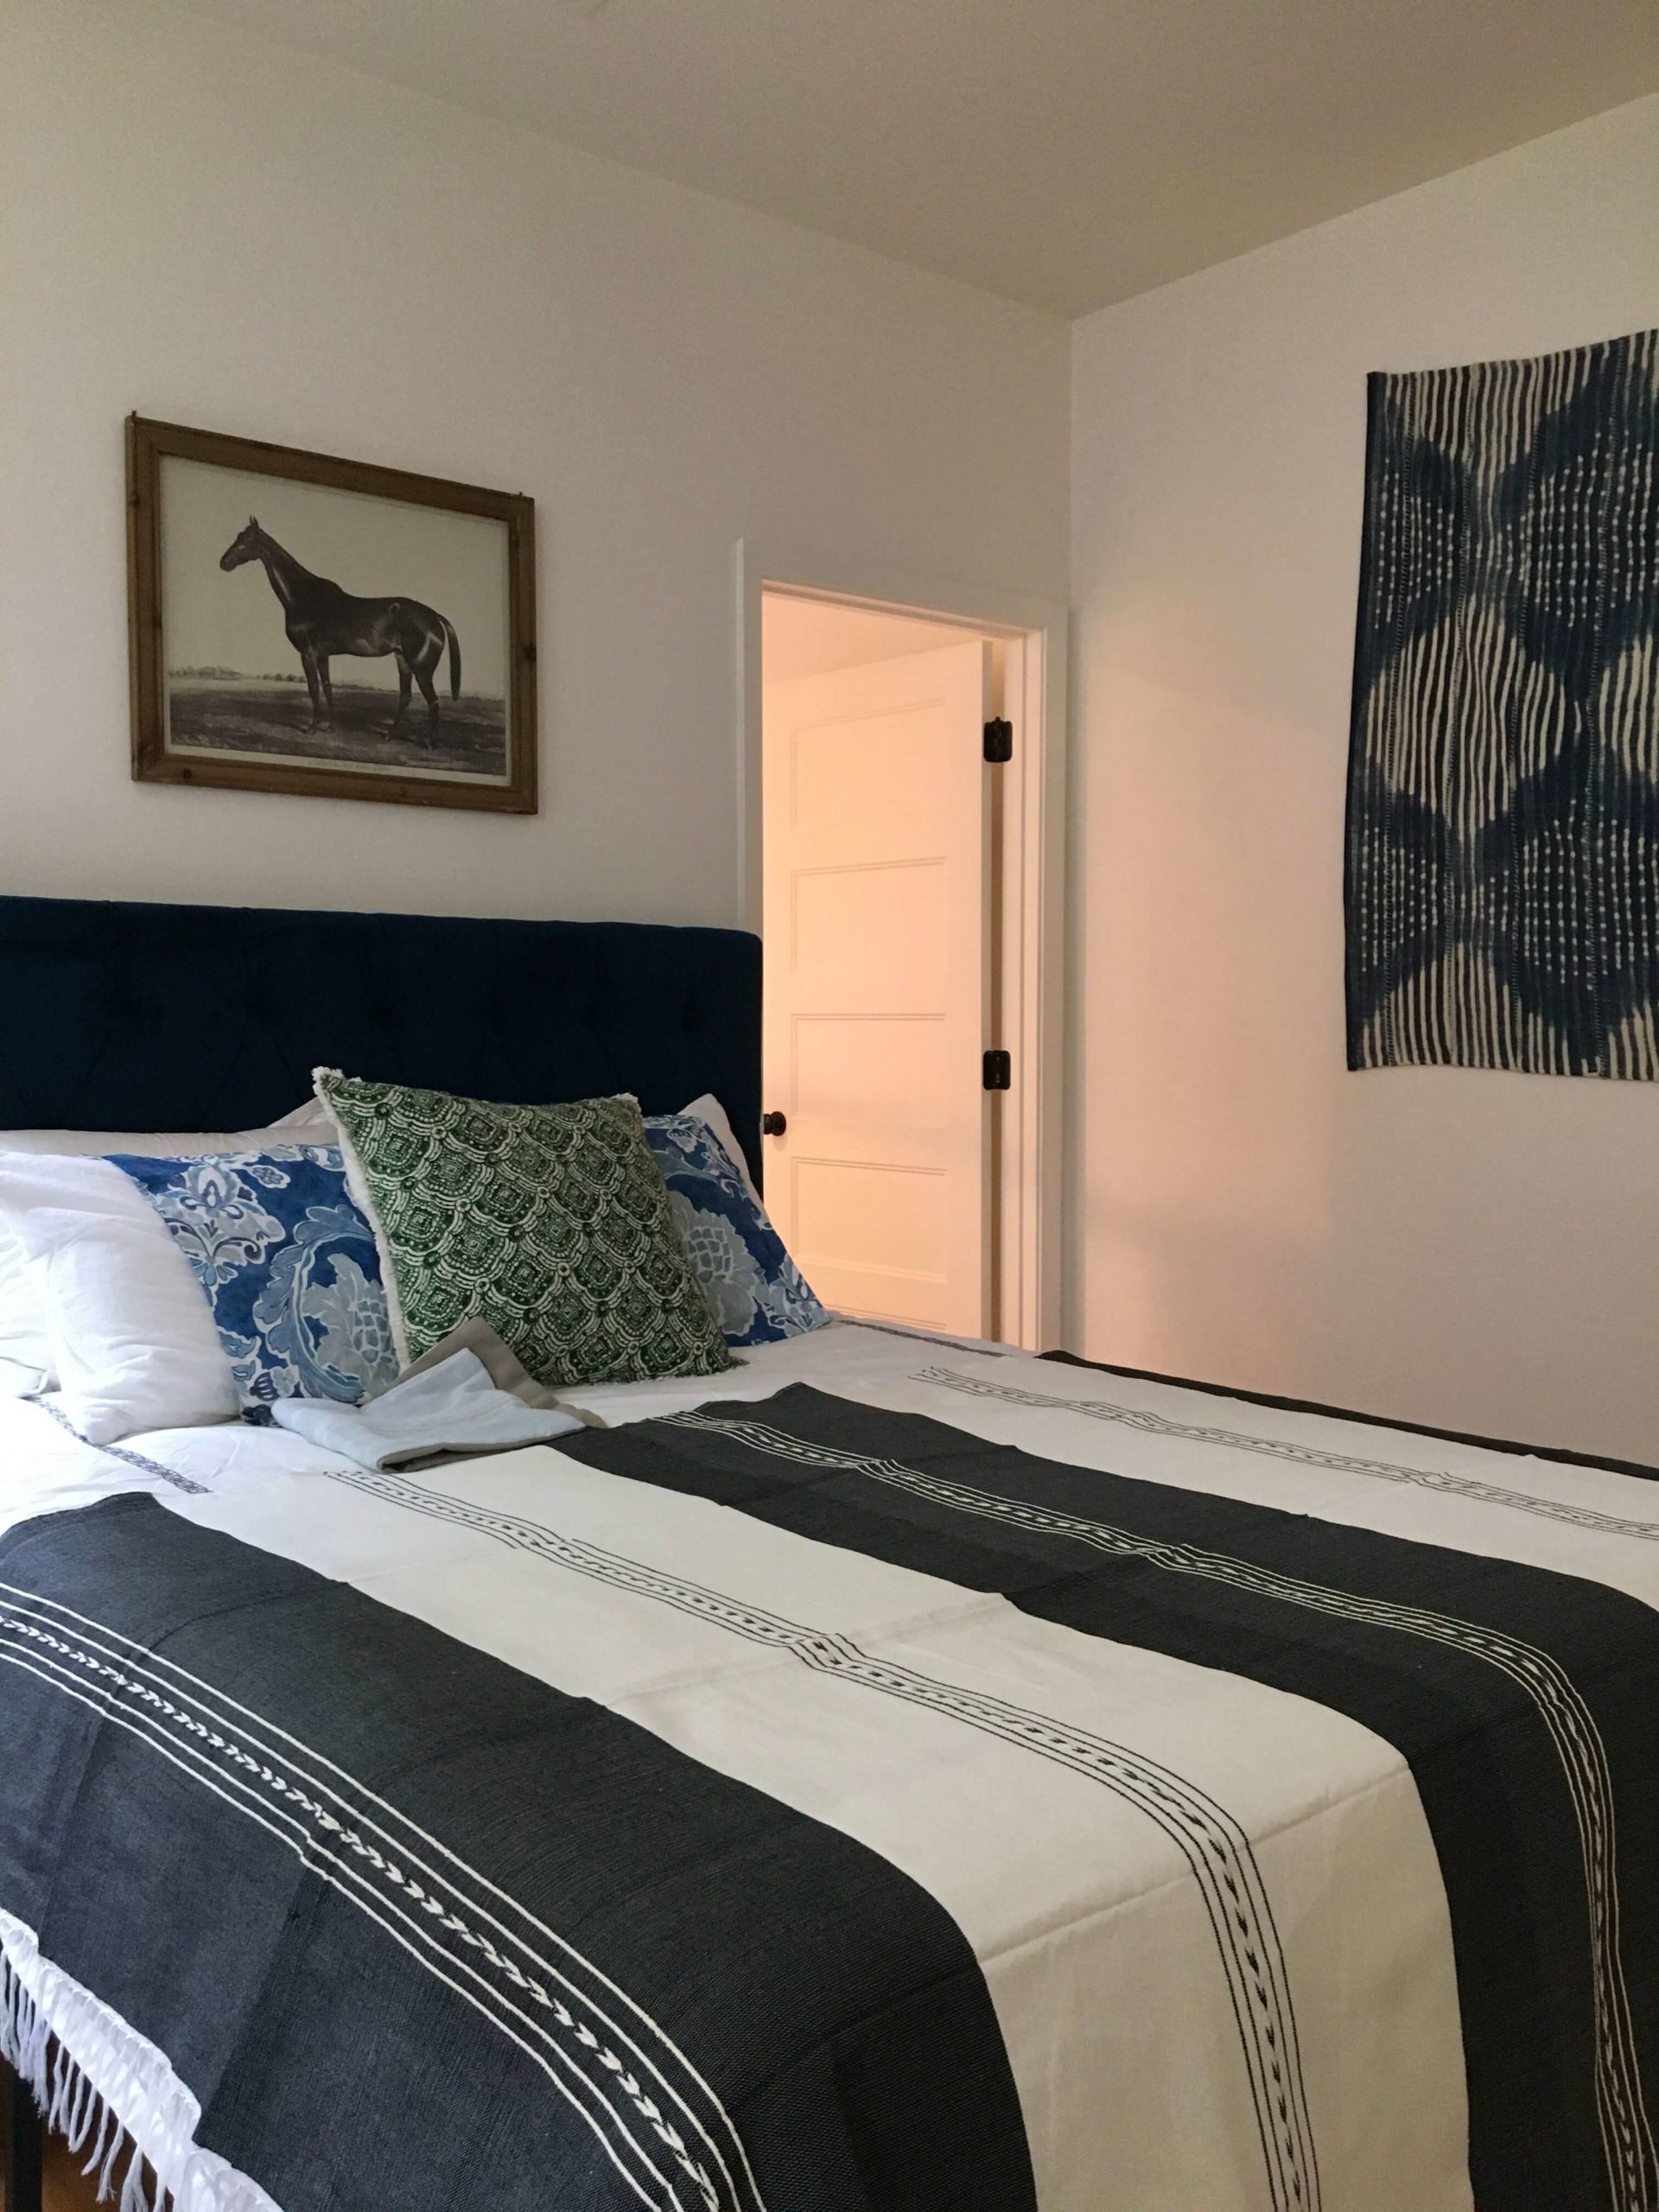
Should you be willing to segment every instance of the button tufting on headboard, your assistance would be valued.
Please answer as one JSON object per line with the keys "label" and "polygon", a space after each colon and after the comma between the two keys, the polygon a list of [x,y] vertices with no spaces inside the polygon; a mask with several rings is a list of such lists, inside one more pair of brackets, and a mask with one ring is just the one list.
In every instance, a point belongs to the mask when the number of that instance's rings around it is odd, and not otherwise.
{"label": "button tufting on headboard", "polygon": [[523,921],[0,898],[0,1126],[175,1130],[258,1126],[301,1103],[316,1064],[497,1099],[556,1101],[620,1090],[634,1091],[647,1112],[671,1110],[709,1090],[720,1098],[759,1170],[760,946],[747,932],[643,925]]}

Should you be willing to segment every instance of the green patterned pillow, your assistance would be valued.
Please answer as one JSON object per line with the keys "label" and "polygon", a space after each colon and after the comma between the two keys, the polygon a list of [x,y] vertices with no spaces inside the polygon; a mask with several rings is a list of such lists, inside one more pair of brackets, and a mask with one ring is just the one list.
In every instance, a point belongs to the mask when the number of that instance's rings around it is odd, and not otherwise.
{"label": "green patterned pillow", "polygon": [[722,1372],[734,1363],[673,1221],[665,1184],[645,1140],[637,1103],[620,1096],[555,1106],[493,1104],[417,1088],[367,1081],[317,1069],[316,1093],[339,1124],[352,1192],[366,1212],[379,1248],[395,1343],[404,1363],[419,1357],[464,1320],[479,1315],[493,1327],[537,1381],[554,1386]]}

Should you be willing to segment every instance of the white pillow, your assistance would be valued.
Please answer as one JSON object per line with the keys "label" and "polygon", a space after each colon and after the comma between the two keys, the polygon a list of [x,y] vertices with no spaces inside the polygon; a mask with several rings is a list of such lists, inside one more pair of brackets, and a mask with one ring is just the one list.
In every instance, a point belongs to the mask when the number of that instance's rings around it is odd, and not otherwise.
{"label": "white pillow", "polygon": [[201,1288],[164,1224],[127,1176],[102,1158],[0,1154],[0,1222],[22,1252],[41,1301],[64,1415],[87,1442],[102,1446],[141,1430],[187,1426],[234,1418],[238,1409],[233,1376]]}
{"label": "white pillow", "polygon": [[0,1129],[0,1151],[54,1156],[99,1156],[117,1154],[150,1158],[204,1157],[219,1154],[262,1150],[270,1140],[319,1145],[336,1145],[339,1135],[326,1108],[314,1096],[269,1126],[238,1132],[168,1134],[51,1129]]}
{"label": "white pillow", "polygon": [[[60,1157],[123,1154],[143,1157],[175,1158],[206,1156],[219,1153],[263,1150],[270,1141],[333,1144],[339,1140],[328,1112],[314,1096],[266,1128],[233,1133],[162,1134],[57,1129],[0,1130],[0,1153]],[[45,1281],[39,1269],[28,1262],[22,1246],[0,1221],[0,1359],[35,1375],[34,1389],[52,1387],[56,1379],[56,1357],[48,1313]]]}
{"label": "white pillow", "polygon": [[43,1287],[10,1233],[0,1228],[0,1360],[31,1375],[30,1389],[48,1387],[51,1382],[54,1355],[46,1324]]}
{"label": "white pillow", "polygon": [[42,1387],[42,1379],[39,1370],[16,1363],[5,1357],[0,1357],[0,1401],[30,1397]]}

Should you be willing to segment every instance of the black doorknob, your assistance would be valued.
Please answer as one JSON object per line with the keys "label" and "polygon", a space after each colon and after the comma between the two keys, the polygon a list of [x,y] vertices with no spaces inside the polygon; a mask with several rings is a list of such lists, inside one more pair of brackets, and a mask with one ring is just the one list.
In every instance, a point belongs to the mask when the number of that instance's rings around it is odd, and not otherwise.
{"label": "black doorknob", "polygon": [[762,1133],[767,1135],[780,1136],[785,1133],[787,1127],[786,1116],[782,1111],[772,1110],[763,1114],[761,1123]]}

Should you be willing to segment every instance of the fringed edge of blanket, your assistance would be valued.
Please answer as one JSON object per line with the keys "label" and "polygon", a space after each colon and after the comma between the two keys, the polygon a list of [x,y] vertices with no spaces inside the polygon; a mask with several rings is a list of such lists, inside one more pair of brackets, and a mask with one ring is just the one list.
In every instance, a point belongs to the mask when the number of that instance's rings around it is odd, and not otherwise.
{"label": "fringed edge of blanket", "polygon": [[48,2126],[65,2141],[87,2176],[96,2175],[100,2201],[115,2196],[119,2172],[118,2212],[279,2212],[264,2190],[219,2155],[195,2145],[200,2107],[162,2052],[100,1999],[41,1955],[34,1930],[0,1908],[0,2054],[28,2085]]}

